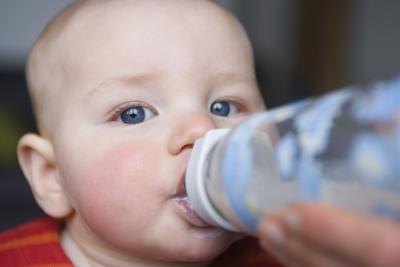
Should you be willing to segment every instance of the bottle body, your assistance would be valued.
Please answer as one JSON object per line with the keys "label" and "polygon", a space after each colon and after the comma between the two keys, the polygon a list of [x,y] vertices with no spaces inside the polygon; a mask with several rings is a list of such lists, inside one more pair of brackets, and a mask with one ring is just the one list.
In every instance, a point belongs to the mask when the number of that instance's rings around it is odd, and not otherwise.
{"label": "bottle body", "polygon": [[[400,219],[400,79],[389,82],[377,84],[369,88],[346,88],[313,100],[306,100],[254,115],[228,133],[221,134],[204,154],[206,159],[199,168],[203,170],[200,186],[204,187],[206,199],[219,217],[225,220],[224,224],[208,219],[210,223],[232,230],[255,233],[260,218],[264,215],[296,201],[315,201],[328,203],[362,212],[375,213]],[[189,200],[192,201],[188,186],[191,175],[186,176]],[[202,217],[209,211],[200,211]]]}

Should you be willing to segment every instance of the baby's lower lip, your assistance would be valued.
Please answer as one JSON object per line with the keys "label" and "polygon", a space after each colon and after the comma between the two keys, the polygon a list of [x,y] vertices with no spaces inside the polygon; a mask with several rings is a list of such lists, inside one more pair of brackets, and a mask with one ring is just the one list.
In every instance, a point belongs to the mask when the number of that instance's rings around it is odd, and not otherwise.
{"label": "baby's lower lip", "polygon": [[182,212],[188,222],[197,227],[203,227],[201,228],[209,227],[213,227],[213,226],[204,221],[190,206],[190,204],[187,196],[184,196],[180,197],[176,197],[175,200]]}

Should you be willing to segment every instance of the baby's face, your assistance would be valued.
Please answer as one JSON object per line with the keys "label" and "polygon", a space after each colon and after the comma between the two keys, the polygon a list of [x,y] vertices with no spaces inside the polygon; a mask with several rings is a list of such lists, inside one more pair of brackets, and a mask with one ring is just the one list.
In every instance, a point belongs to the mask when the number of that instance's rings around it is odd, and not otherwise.
{"label": "baby's face", "polygon": [[65,85],[62,89],[54,139],[55,153],[65,191],[75,211],[67,229],[76,241],[88,247],[93,245],[105,251],[114,250],[134,258],[180,261],[207,261],[218,255],[236,238],[235,234],[204,225],[191,216],[178,200],[183,188],[183,180],[193,142],[210,129],[233,126],[252,113],[263,109],[263,104],[256,85],[250,48],[244,34],[235,22],[223,12],[206,1],[191,2],[181,1],[141,1],[139,5],[133,6],[126,2],[122,8],[110,3],[86,11],[85,20],[78,20],[75,39],[70,43],[72,51],[66,69]]}

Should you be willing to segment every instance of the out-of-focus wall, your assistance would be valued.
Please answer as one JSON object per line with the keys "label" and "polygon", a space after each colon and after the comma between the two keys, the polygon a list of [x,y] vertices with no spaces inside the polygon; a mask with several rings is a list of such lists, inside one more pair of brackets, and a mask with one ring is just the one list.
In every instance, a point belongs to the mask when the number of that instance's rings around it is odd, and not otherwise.
{"label": "out-of-focus wall", "polygon": [[0,68],[20,70],[24,65],[26,57],[34,41],[46,23],[61,9],[73,1],[71,0],[2,0],[0,3]]}
{"label": "out-of-focus wall", "polygon": [[400,1],[396,0],[383,0],[379,1],[373,0],[355,0],[352,12],[351,29],[352,34],[350,42],[351,45],[348,56],[348,70],[350,81],[356,83],[379,79],[387,78],[400,73]]}

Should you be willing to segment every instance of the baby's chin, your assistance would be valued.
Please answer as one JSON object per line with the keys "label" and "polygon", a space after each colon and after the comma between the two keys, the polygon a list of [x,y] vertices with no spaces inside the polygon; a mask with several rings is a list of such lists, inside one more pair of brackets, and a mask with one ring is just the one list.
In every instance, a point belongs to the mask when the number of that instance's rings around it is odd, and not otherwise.
{"label": "baby's chin", "polygon": [[[187,244],[183,243],[181,247],[176,247],[172,251],[168,251],[172,261],[174,257],[175,260],[187,262],[209,262],[213,260],[223,253],[231,244],[243,238],[243,235],[226,231],[222,229],[213,227],[205,228],[200,228],[194,227],[189,230],[189,234],[186,236],[191,240],[186,243]],[[175,242],[172,239],[171,242]]]}

